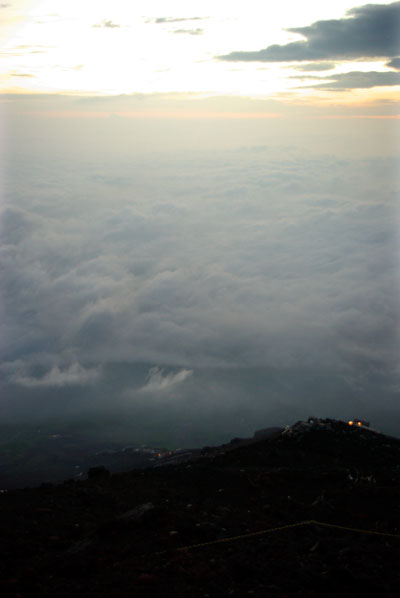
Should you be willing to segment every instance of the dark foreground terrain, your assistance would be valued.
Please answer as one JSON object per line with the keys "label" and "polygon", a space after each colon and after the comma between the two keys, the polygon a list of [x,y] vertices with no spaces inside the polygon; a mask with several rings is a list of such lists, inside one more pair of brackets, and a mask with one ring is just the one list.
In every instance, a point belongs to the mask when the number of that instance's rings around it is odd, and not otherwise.
{"label": "dark foreground terrain", "polygon": [[202,455],[163,467],[113,474],[101,468],[91,470],[86,480],[0,493],[1,569],[0,591],[2,596],[25,597],[133,597],[316,596],[400,596],[400,440],[375,433],[364,428],[354,429],[343,422],[324,420],[311,424],[298,423],[282,433],[277,431],[264,439],[261,434],[251,441],[237,440],[226,446],[204,450]]}

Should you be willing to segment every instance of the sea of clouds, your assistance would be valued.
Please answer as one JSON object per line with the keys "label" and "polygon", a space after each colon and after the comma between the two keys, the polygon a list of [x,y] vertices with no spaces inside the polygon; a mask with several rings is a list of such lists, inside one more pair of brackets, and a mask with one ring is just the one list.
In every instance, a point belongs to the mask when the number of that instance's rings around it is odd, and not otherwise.
{"label": "sea of clouds", "polygon": [[393,414],[399,414],[398,317],[399,278],[396,194],[395,157],[346,158],[275,145],[237,148],[232,150],[126,156],[68,156],[32,151],[21,152],[7,162],[1,220],[2,370],[3,410],[5,421],[105,412],[134,418],[137,426],[163,426],[187,443],[205,441],[211,429],[216,439],[310,415],[372,417],[386,429],[393,431]]}

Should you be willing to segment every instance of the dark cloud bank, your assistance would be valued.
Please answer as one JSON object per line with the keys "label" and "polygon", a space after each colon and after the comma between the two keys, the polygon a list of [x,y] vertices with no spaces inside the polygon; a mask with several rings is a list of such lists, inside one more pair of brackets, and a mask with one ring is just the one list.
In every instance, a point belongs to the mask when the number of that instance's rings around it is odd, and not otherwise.
{"label": "dark cloud bank", "polygon": [[299,34],[307,39],[282,45],[272,45],[264,49],[252,52],[246,51],[235,51],[218,58],[222,60],[233,61],[250,61],[273,62],[328,60],[352,60],[362,58],[369,58],[396,57],[400,52],[399,30],[400,22],[400,1],[387,5],[378,5],[370,4],[349,10],[346,18],[330,20],[318,21],[309,26],[288,28],[289,32]]}
{"label": "dark cloud bank", "polygon": [[315,62],[311,62],[313,63],[309,63],[301,65],[297,65],[295,69],[305,72],[314,71],[324,71],[333,69],[335,67],[335,63],[329,62],[320,62],[322,63]]}
{"label": "dark cloud bank", "polygon": [[348,73],[334,74],[329,77],[325,77],[307,76],[306,79],[309,80],[321,81],[320,85],[317,83],[312,85],[312,87],[317,88],[333,90],[341,90],[363,88],[370,88],[380,86],[391,86],[400,85],[400,73],[394,72],[365,72],[353,71]]}
{"label": "dark cloud bank", "polygon": [[107,160],[92,155],[85,161],[42,154],[16,155],[8,165],[1,240],[3,325],[2,407],[3,421],[35,421],[58,416],[96,421],[103,418],[108,426],[125,426],[144,441],[160,439],[183,444],[215,442],[268,425],[289,423],[311,414],[339,417],[370,417],[377,426],[399,434],[394,417],[399,415],[398,308],[397,217],[394,192],[395,158],[347,160],[282,148],[265,147],[217,153],[209,152],[181,158],[122,158],[110,150]]}
{"label": "dark cloud bank", "polygon": [[395,58],[393,59],[387,63],[387,67],[388,66],[395,69],[400,70],[400,58]]}

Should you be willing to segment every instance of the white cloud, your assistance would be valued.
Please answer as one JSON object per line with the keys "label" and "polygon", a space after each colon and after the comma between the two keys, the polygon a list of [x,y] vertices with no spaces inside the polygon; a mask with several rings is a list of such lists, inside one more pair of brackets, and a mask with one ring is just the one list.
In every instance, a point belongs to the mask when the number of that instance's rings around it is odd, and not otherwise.
{"label": "white cloud", "polygon": [[52,387],[77,386],[93,384],[99,380],[101,373],[99,367],[93,368],[84,368],[78,363],[74,363],[62,370],[59,366],[54,366],[46,373],[40,377],[36,377],[14,374],[10,380],[16,384],[27,387]]}
{"label": "white cloud", "polygon": [[155,394],[162,393],[167,393],[188,379],[193,374],[193,370],[186,369],[182,369],[176,372],[170,372],[166,373],[164,369],[159,367],[152,367],[149,371],[147,380],[144,386],[140,388],[140,392]]}

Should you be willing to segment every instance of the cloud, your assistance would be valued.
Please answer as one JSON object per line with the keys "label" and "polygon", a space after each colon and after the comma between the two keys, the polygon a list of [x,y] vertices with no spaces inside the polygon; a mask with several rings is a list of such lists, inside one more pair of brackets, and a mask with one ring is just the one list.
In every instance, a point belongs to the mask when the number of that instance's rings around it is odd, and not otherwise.
{"label": "cloud", "polygon": [[307,39],[282,45],[272,45],[258,51],[234,51],[226,55],[218,56],[218,60],[231,61],[288,62],[292,61],[349,60],[366,58],[375,59],[385,57],[393,57],[398,55],[400,46],[399,38],[400,12],[400,1],[387,5],[380,5],[370,4],[348,10],[346,18],[318,21],[309,26],[289,28],[288,32],[298,34]]}
{"label": "cloud", "polygon": [[118,24],[114,23],[110,20],[108,20],[104,19],[101,23],[95,24],[91,27],[100,28],[118,28],[121,26]]}
{"label": "cloud", "polygon": [[51,370],[40,377],[27,376],[14,373],[10,380],[15,384],[31,388],[38,387],[53,387],[76,386],[82,386],[93,384],[99,380],[101,373],[99,367],[86,369],[78,363],[73,363],[64,370],[60,369],[57,365],[52,367]]}
{"label": "cloud", "polygon": [[147,380],[144,386],[140,388],[140,392],[145,393],[166,393],[182,383],[189,378],[193,374],[193,370],[186,369],[182,369],[174,373],[174,372],[165,373],[164,369],[157,367],[152,367],[149,371]]}
{"label": "cloud", "polygon": [[153,22],[157,24],[167,24],[184,22],[193,21],[203,20],[207,17],[157,17],[159,18],[152,19],[148,22]]}
{"label": "cloud", "polygon": [[32,78],[36,77],[32,74],[28,73],[23,73],[13,72],[9,74],[11,75],[9,76],[15,77]]}
{"label": "cloud", "polygon": [[311,78],[320,81],[326,81],[325,83],[321,83],[311,86],[318,89],[339,90],[373,88],[371,87],[384,86],[395,86],[400,85],[400,73],[394,72],[363,72],[356,71],[347,73],[335,74],[328,77],[307,77],[307,80]]}
{"label": "cloud", "polygon": [[29,49],[27,50],[34,48],[44,48],[48,49],[49,48],[54,48],[54,46],[33,45],[26,44],[22,45],[19,45],[14,48],[19,49]]}
{"label": "cloud", "polygon": [[400,58],[395,58],[393,59],[387,63],[386,62],[386,66],[393,68],[397,70],[400,70]]}
{"label": "cloud", "polygon": [[310,63],[302,65],[296,65],[296,70],[307,72],[311,71],[312,72],[330,70],[334,68],[335,68],[335,63],[329,62],[323,62],[319,63],[315,62],[316,63]]}
{"label": "cloud", "polygon": [[170,32],[177,34],[181,34],[198,35],[202,35],[204,32],[204,30],[200,28],[195,28],[197,29],[179,29],[173,30]]}
{"label": "cloud", "polygon": [[6,56],[24,56],[28,54],[42,54],[46,53],[48,49],[52,48],[52,46],[30,45],[18,45],[11,48],[6,49],[1,53]]}

